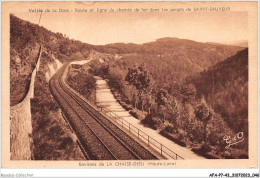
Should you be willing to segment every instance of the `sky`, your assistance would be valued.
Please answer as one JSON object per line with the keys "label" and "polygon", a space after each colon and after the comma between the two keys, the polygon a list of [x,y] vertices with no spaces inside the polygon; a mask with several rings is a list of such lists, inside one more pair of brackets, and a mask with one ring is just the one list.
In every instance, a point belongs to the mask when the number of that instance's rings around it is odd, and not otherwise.
{"label": "sky", "polygon": [[[166,37],[174,37],[202,42],[232,43],[239,41],[243,41],[248,39],[248,17],[246,12],[194,12],[187,13],[183,12],[175,13],[168,13],[164,12],[158,13],[90,13],[47,13],[43,12],[41,18],[40,25],[54,32],[60,32],[72,39],[79,40],[86,43],[98,45],[121,42],[126,43],[135,43],[139,44],[154,41],[159,38]],[[18,12],[13,14],[25,20],[38,24],[40,13]]]}

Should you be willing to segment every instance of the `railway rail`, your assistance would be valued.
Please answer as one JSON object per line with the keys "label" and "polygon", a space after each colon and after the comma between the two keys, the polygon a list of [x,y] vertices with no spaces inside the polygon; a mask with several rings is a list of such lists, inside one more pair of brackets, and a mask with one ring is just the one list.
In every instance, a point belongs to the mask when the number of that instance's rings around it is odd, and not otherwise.
{"label": "railway rail", "polygon": [[50,89],[53,95],[57,101],[75,133],[77,136],[86,159],[97,160],[142,160],[140,159],[148,160],[159,159],[151,153],[127,134],[105,117],[68,87],[64,80],[64,72],[69,64],[64,64],[56,74],[52,78],[50,81]]}

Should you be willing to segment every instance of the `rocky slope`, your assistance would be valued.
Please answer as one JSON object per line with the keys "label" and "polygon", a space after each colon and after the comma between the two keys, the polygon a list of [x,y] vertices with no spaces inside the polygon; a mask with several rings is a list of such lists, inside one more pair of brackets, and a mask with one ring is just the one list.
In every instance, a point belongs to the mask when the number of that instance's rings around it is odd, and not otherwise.
{"label": "rocky slope", "polygon": [[[44,28],[32,23],[22,20],[11,14],[10,17],[10,86],[10,96],[11,106],[15,105],[22,101],[26,94],[28,90],[32,71],[36,64],[37,57],[39,46],[43,45],[45,50],[48,54],[43,53],[43,56],[48,63],[52,59],[58,59],[62,61],[60,62],[75,60],[82,60],[88,57],[89,49],[90,45],[82,43],[78,41],[71,40],[59,33],[54,33]],[[45,76],[49,78],[51,76]]]}

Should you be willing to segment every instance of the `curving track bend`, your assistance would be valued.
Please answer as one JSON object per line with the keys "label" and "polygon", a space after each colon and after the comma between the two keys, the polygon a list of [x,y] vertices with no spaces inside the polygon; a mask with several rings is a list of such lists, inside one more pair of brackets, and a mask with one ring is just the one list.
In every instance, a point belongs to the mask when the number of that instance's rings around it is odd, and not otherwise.
{"label": "curving track bend", "polygon": [[64,79],[65,77],[64,73],[69,63],[65,63],[60,69],[52,78],[50,81],[50,89],[54,97],[60,106],[63,112],[68,120],[70,124],[77,136],[81,145],[81,148],[86,158],[86,159],[97,160],[146,160],[159,159],[151,153],[146,149],[138,143],[127,134],[119,128],[106,118],[93,107],[83,99],[67,86]]}

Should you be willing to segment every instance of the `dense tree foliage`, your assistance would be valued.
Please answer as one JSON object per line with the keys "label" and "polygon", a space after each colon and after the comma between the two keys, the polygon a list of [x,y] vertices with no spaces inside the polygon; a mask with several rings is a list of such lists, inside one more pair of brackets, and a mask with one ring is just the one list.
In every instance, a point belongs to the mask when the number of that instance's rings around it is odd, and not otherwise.
{"label": "dense tree foliage", "polygon": [[[131,85],[135,87],[138,92],[138,98],[141,102],[142,107],[142,111],[143,111],[143,107],[145,103],[145,99],[147,96],[145,95],[149,95],[152,87],[153,81],[150,75],[147,71],[144,64],[134,68],[128,68],[128,72],[125,78],[125,82],[126,81]],[[136,105],[135,106],[136,108]]]}
{"label": "dense tree foliage", "polygon": [[71,65],[68,70],[67,83],[74,89],[91,102],[94,103],[95,101],[95,92],[96,81],[93,75],[89,73],[88,72],[82,65]]}
{"label": "dense tree foliage", "polygon": [[207,141],[207,130],[206,132],[208,121],[213,117],[212,112],[212,110],[211,112],[209,107],[208,107],[206,102],[205,102],[204,98],[202,98],[202,102],[195,108],[195,115],[197,119],[203,122],[204,128],[204,134],[205,144]]}

